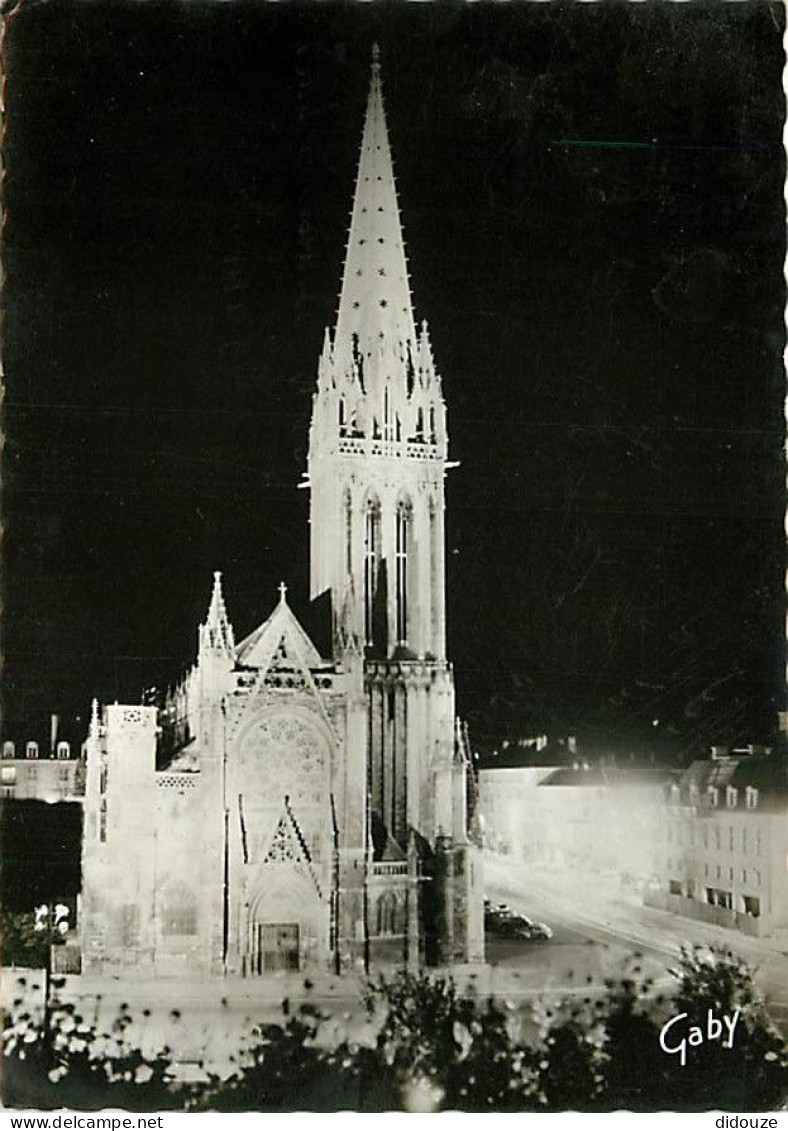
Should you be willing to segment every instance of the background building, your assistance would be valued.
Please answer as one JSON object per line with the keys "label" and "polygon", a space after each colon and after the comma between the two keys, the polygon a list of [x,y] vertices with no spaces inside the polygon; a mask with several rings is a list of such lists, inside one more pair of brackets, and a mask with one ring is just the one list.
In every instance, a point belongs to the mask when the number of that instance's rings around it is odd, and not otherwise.
{"label": "background building", "polygon": [[664,786],[671,776],[671,771],[633,765],[617,766],[611,760],[588,762],[574,737],[547,742],[515,744],[479,763],[480,808],[487,846],[539,867],[552,867],[574,873],[611,874],[628,883],[644,884],[656,873]]}
{"label": "background building", "polygon": [[29,740],[19,744],[7,739],[2,743],[2,761],[0,765],[0,783],[1,795],[4,800],[36,800],[55,802],[80,800],[84,791],[84,753],[81,747],[74,748],[69,741],[56,739],[53,744],[43,744],[36,740]]}
{"label": "background building", "polygon": [[687,916],[756,934],[767,934],[774,929],[788,926],[788,762],[784,751],[767,752],[762,746],[735,750],[717,746],[709,759],[695,761],[675,784],[666,791],[662,805],[658,887],[648,893],[647,903]]}

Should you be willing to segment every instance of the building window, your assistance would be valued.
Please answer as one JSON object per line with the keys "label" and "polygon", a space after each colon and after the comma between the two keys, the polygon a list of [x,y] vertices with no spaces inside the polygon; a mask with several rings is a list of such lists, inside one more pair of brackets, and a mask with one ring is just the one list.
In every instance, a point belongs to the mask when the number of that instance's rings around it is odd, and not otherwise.
{"label": "building window", "polygon": [[191,892],[180,883],[165,890],[162,902],[161,922],[163,935],[172,936],[182,936],[195,935],[197,931],[197,917],[196,902]]}
{"label": "building window", "polygon": [[352,541],[353,530],[352,517],[352,500],[350,492],[346,490],[344,498],[345,551],[345,569],[346,577],[352,578],[353,574],[353,564]]}
{"label": "building window", "polygon": [[139,915],[137,906],[133,904],[124,904],[122,907],[122,922],[121,924],[123,947],[132,947],[136,945],[138,941],[138,937]]}
{"label": "building window", "polygon": [[58,759],[63,760],[70,758],[70,744],[66,741],[60,741],[57,745],[56,755]]}
{"label": "building window", "polygon": [[761,830],[757,828],[756,833],[756,855],[761,855]]}
{"label": "building window", "polygon": [[437,643],[441,577],[440,576],[439,563],[441,546],[437,508],[434,500],[430,500],[429,511],[429,549],[430,553],[429,564],[430,586],[430,624],[432,640]]}
{"label": "building window", "polygon": [[745,791],[745,804],[747,809],[755,809],[758,805],[758,789],[748,786]]}
{"label": "building window", "polygon": [[378,902],[377,909],[377,926],[379,935],[393,935],[396,931],[396,898],[393,893],[389,892],[381,896]]}
{"label": "building window", "polygon": [[716,787],[710,786],[707,791],[708,802],[710,807],[716,808],[718,804],[718,791]]}
{"label": "building window", "polygon": [[106,842],[107,836],[107,803],[105,798],[102,798],[100,803],[99,812],[99,839],[102,843]]}
{"label": "building window", "polygon": [[15,755],[15,747],[13,741],[4,741],[3,745],[2,754],[3,759],[14,759]]}
{"label": "building window", "polygon": [[367,505],[365,517],[365,541],[364,545],[365,557],[364,589],[365,597],[365,637],[367,645],[371,645],[373,641],[375,599],[378,581],[380,556],[381,552],[380,539],[380,508],[378,503],[371,500]]}
{"label": "building window", "polygon": [[738,790],[734,787],[728,786],[726,792],[726,803],[728,808],[736,808],[738,803]]}
{"label": "building window", "polygon": [[393,437],[393,433],[389,390],[387,386],[384,390],[384,403],[383,426],[383,435],[385,440],[391,440]]}
{"label": "building window", "polygon": [[680,881],[670,880],[669,883],[669,894],[673,895],[682,896],[682,887]]}
{"label": "building window", "polygon": [[339,398],[338,412],[339,436],[345,436],[347,432],[346,409],[344,398]]}
{"label": "building window", "polygon": [[708,849],[708,828],[704,825],[702,828],[701,832],[703,847]]}
{"label": "building window", "polygon": [[748,878],[748,874],[746,869],[742,869],[741,876],[741,880],[743,884],[747,884]]}
{"label": "building window", "polygon": [[721,847],[721,832],[719,826],[715,826],[714,833],[715,831],[715,846],[718,851]]}
{"label": "building window", "polygon": [[742,832],[742,850],[743,854],[747,854],[747,829],[743,827]]}
{"label": "building window", "polygon": [[757,897],[751,896],[744,896],[744,909],[745,913],[754,917],[760,917],[760,901]]}
{"label": "building window", "polygon": [[401,645],[406,645],[408,636],[408,560],[410,536],[411,516],[410,506],[403,502],[397,507],[396,526],[396,588],[397,642]]}
{"label": "building window", "polygon": [[16,771],[15,767],[3,767],[0,773],[0,779],[3,784],[14,784],[16,776]]}
{"label": "building window", "polygon": [[729,850],[732,851],[734,850],[734,843],[735,831],[733,826],[729,826]]}
{"label": "building window", "polygon": [[759,870],[755,870],[754,875],[754,886],[759,889],[761,885],[761,874]]}
{"label": "building window", "polygon": [[689,801],[692,806],[697,806],[699,798],[699,793],[697,785],[695,783],[691,783],[689,790]]}
{"label": "building window", "polygon": [[26,758],[36,760],[39,756],[39,747],[37,742],[31,742],[33,741],[27,743],[26,748]]}

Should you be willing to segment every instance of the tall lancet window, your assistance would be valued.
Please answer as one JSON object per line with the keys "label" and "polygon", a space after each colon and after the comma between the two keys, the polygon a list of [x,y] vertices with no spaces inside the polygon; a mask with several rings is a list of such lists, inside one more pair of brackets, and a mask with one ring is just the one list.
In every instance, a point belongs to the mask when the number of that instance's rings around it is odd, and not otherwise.
{"label": "tall lancet window", "polygon": [[390,396],[388,386],[384,390],[384,412],[383,416],[384,422],[384,428],[383,432],[385,440],[391,440],[393,434],[391,412]]}
{"label": "tall lancet window", "polygon": [[344,504],[343,508],[344,512],[345,540],[345,571],[346,577],[352,577],[353,565],[352,542],[353,533],[352,510],[352,501],[350,491],[346,489],[344,497]]}
{"label": "tall lancet window", "polygon": [[367,504],[365,513],[364,548],[364,583],[365,605],[365,637],[367,645],[373,644],[373,630],[375,598],[377,588],[381,548],[380,529],[380,507],[377,501],[371,499]]}
{"label": "tall lancet window", "polygon": [[397,507],[396,526],[395,559],[396,563],[396,601],[397,623],[397,642],[401,645],[406,645],[408,636],[408,559],[411,521],[411,511],[408,503],[402,502]]}
{"label": "tall lancet window", "polygon": [[429,581],[430,603],[430,630],[433,646],[436,642],[438,626],[439,581],[438,570],[439,539],[437,511],[435,501],[430,498],[429,509]]}

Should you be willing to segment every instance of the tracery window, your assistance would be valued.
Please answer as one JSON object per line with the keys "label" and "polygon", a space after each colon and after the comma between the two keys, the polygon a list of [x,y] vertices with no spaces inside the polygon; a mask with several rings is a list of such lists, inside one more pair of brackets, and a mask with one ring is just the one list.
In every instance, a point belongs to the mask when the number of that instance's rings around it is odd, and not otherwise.
{"label": "tracery window", "polygon": [[321,803],[325,790],[326,759],[324,744],[318,730],[298,719],[279,714],[263,717],[247,733],[242,742],[241,753],[247,779],[244,787],[252,794],[255,790],[262,794],[272,791],[280,799],[287,795],[300,805],[312,805]]}

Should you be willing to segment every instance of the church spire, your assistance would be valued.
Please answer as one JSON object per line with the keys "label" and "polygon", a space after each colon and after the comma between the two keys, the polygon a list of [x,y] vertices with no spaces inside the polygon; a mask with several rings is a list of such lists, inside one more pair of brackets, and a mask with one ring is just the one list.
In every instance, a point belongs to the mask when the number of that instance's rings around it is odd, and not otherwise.
{"label": "church spire", "polygon": [[416,338],[404,247],[381,87],[379,50],[376,43],[372,50],[371,77],[334,344],[335,352],[346,356],[351,351],[354,334],[361,356],[373,356],[384,336],[390,343],[415,344]]}
{"label": "church spire", "polygon": [[446,407],[426,325],[415,326],[381,85],[379,51],[373,47],[371,76],[335,333],[327,332],[320,357],[310,431],[307,484],[310,490],[310,590],[313,598],[330,589],[336,652],[342,655],[368,646],[377,655],[407,654],[445,659],[444,548],[444,474],[448,466]]}

